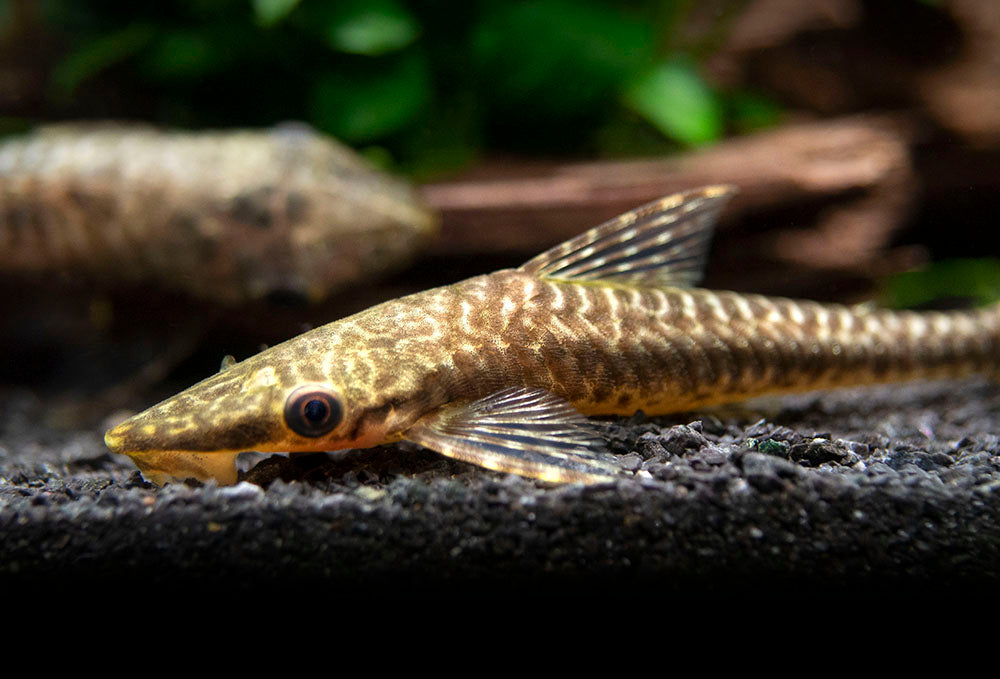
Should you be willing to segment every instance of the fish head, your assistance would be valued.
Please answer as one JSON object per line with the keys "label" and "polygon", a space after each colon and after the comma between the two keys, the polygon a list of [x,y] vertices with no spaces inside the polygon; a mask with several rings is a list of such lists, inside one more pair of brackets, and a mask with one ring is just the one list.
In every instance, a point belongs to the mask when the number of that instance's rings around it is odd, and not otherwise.
{"label": "fish head", "polygon": [[215,479],[223,484],[236,482],[235,457],[241,452],[307,452],[369,447],[391,438],[387,418],[372,418],[373,403],[363,381],[351,380],[350,371],[337,369],[334,361],[316,360],[316,338],[309,333],[231,366],[117,425],[105,433],[105,442],[112,452],[130,456],[149,479],[157,483],[184,478]]}

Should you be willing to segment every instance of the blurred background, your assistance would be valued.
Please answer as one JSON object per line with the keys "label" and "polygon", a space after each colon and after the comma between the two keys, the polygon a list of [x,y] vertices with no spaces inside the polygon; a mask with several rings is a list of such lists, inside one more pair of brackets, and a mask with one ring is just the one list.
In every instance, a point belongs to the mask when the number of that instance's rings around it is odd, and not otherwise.
{"label": "blurred background", "polygon": [[176,0],[144,6],[122,0],[4,0],[0,2],[1,114],[5,134],[45,121],[73,119],[139,119],[185,128],[267,126],[286,120],[302,120],[359,149],[375,161],[419,179],[442,177],[495,153],[587,158],[664,153],[770,127],[797,117],[827,117],[877,109],[918,109],[939,125],[980,146],[996,142],[1000,103],[997,80],[997,10],[989,0],[902,0],[898,2],[759,0],[635,0],[628,2],[550,0],[449,2],[390,0]]}
{"label": "blurred background", "polygon": [[[225,303],[187,288],[91,275],[86,262],[41,261],[27,271],[2,253],[3,384],[88,395],[92,417],[114,407],[139,408],[185,381],[207,375],[227,352],[241,359],[261,347],[386,298],[520,262],[604,219],[673,191],[711,183],[734,183],[742,189],[719,229],[706,286],[848,302],[872,301],[906,307],[960,305],[1000,298],[995,231],[1000,199],[1000,4],[990,0],[709,0],[611,1],[198,0],[146,3],[106,0],[0,0],[0,151],[47,123],[139,120],[165,130],[269,129],[295,120],[352,148],[376,174],[416,186],[413,194],[392,194],[430,215],[436,234],[385,271],[361,271],[342,287],[311,296],[277,295]],[[53,201],[68,161],[56,151],[58,161],[32,165],[12,151],[0,168],[0,233],[16,231],[13,206],[27,191],[35,202]],[[204,191],[234,175],[220,164]],[[217,199],[228,205],[247,192],[229,187]],[[110,205],[127,190],[120,186],[103,198]],[[85,421],[78,408],[65,422]]]}
{"label": "blurred background", "polygon": [[[584,158],[660,152],[714,142],[726,136],[776,124],[786,109],[778,92],[710,63],[725,56],[750,2],[572,2],[568,0],[449,2],[389,0],[182,0],[143,7],[130,2],[8,1],[0,3],[4,42],[2,105],[5,131],[19,130],[45,119],[137,118],[185,128],[267,126],[283,120],[303,120],[359,149],[375,161],[424,180],[460,170],[490,152],[544,154]],[[860,9],[848,1],[811,11],[783,32],[855,22]],[[942,12],[914,3],[930,19]]]}

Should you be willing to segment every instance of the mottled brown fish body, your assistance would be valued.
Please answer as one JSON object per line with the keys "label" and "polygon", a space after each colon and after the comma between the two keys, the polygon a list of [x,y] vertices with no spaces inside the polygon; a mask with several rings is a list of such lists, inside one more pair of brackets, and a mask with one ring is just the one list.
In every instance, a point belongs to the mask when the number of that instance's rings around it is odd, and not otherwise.
{"label": "mottled brown fish body", "polygon": [[663,414],[769,394],[982,372],[995,374],[1000,363],[1000,304],[978,311],[916,313],[856,308],[691,288],[703,263],[712,223],[732,191],[726,187],[708,187],[649,204],[592,229],[512,270],[504,270],[391,301],[311,331],[230,367],[107,432],[110,449],[132,455],[151,479],[193,476],[231,482],[237,477],[232,461],[240,450],[308,451],[366,447],[405,438],[462,461],[549,481],[590,483],[614,477],[616,469],[584,414]]}
{"label": "mottled brown fish body", "polygon": [[303,125],[288,125],[265,131],[165,132],[148,126],[98,124],[53,126],[0,144],[0,265],[7,271],[34,272],[61,271],[87,275],[107,282],[142,281],[229,304],[286,292],[315,300],[355,282],[396,267],[411,256],[435,232],[435,219],[406,184],[373,169],[351,150]]}
{"label": "mottled brown fish body", "polygon": [[1000,306],[978,311],[934,312],[893,312],[698,289],[647,289],[542,281],[520,271],[502,271],[438,290],[421,293],[335,324],[346,346],[365,346],[369,363],[345,350],[337,356],[361,368],[360,374],[378,376],[371,384],[354,379],[368,393],[392,394],[396,404],[418,398],[421,409],[428,406],[426,394],[436,392],[439,403],[480,398],[509,385],[540,388],[565,398],[584,414],[662,414],[768,394],[927,378],[940,378],[990,370],[1000,362]]}
{"label": "mottled brown fish body", "polygon": [[[668,413],[767,394],[886,382],[962,375],[988,369],[1000,362],[1000,308],[974,312],[931,313],[864,311],[848,307],[697,289],[635,289],[548,282],[537,286],[516,325],[517,332],[508,331],[505,341],[512,347],[507,364],[517,363],[525,380],[562,395],[586,414],[630,414],[640,409],[650,414]],[[566,311],[545,316],[544,306],[563,307]]]}

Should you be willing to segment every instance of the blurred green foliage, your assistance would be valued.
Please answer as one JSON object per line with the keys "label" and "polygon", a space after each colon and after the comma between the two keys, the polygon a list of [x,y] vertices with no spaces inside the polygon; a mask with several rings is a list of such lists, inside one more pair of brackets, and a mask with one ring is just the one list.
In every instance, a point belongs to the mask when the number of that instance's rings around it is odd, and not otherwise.
{"label": "blurred green foliage", "polygon": [[[699,42],[683,38],[684,19],[696,4],[693,0],[556,0],[443,2],[439,0],[182,0],[142,4],[123,0],[41,0],[33,19],[60,44],[47,73],[46,118],[138,117],[173,126],[222,127],[271,124],[288,119],[304,120],[354,146],[373,147],[372,156],[392,159],[398,168],[423,176],[455,168],[485,149],[583,155],[656,152],[712,142],[727,134],[777,123],[781,110],[760,94],[719,92],[702,76],[700,64],[719,42],[727,23]],[[6,5],[19,0],[0,0],[0,22],[15,21]],[[740,0],[722,2],[731,17]]]}
{"label": "blurred green foliage", "polygon": [[252,0],[253,9],[261,26],[270,26],[280,21],[298,5],[300,0]]}
{"label": "blurred green foliage", "polygon": [[376,56],[403,49],[417,38],[420,30],[417,21],[404,7],[391,0],[356,0],[347,2],[328,3],[329,12],[324,18],[323,24],[327,27],[327,41],[332,49],[348,53]]}
{"label": "blurred green foliage", "polygon": [[664,62],[644,73],[626,90],[626,101],[630,107],[655,125],[669,136],[689,144],[704,144],[718,139],[722,134],[724,126],[723,112],[720,98],[699,75],[693,64],[686,60],[676,59]]}
{"label": "blurred green foliage", "polygon": [[489,86],[480,90],[492,109],[499,112],[505,120],[522,125],[539,118],[557,123],[598,110],[607,100],[613,100],[623,84],[632,74],[653,62],[654,37],[650,26],[640,18],[602,5],[556,0],[499,4],[483,14],[472,32],[472,64],[481,81]]}
{"label": "blurred green foliage", "polygon": [[898,274],[887,281],[884,293],[884,303],[891,308],[915,308],[953,305],[957,301],[959,306],[983,306],[1000,301],[1000,259],[992,258],[975,259],[955,259],[936,262],[924,270]]}

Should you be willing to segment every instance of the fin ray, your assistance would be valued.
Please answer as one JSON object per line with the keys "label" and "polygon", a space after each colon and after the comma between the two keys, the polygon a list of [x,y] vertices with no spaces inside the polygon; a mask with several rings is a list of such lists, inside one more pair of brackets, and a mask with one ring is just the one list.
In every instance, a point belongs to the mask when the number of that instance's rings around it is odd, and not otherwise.
{"label": "fin ray", "polygon": [[607,480],[616,472],[616,467],[604,450],[604,442],[589,421],[575,410],[569,403],[550,393],[539,389],[509,388],[471,403],[451,406],[424,418],[404,434],[406,438],[450,457],[493,469],[551,481],[588,483]]}
{"label": "fin ray", "polygon": [[644,286],[666,286],[689,287],[698,282],[702,275],[715,222],[719,213],[735,192],[735,188],[719,185],[671,195],[623,214],[539,255],[521,266],[520,270],[547,279],[581,281],[612,281]]}

